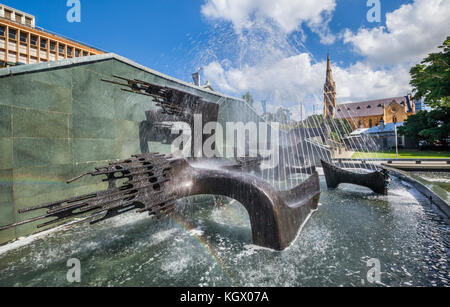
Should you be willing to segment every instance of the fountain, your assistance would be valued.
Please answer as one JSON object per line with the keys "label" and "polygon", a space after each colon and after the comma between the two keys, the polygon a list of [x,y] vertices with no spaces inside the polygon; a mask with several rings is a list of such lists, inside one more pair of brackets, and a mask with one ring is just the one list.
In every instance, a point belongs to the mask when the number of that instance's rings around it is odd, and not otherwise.
{"label": "fountain", "polygon": [[[104,175],[109,184],[107,190],[89,194],[19,210],[19,214],[46,209],[47,213],[20,222],[0,227],[0,231],[42,220],[53,219],[38,225],[38,228],[56,225],[69,221],[76,217],[83,217],[90,220],[94,224],[134,210],[141,213],[146,212],[158,219],[173,213],[177,200],[190,196],[201,195],[225,196],[240,201],[249,213],[253,236],[254,244],[276,250],[284,250],[293,242],[302,226],[313,211],[317,210],[320,194],[319,174],[310,167],[311,175],[307,180],[287,191],[278,191],[263,179],[248,173],[260,169],[262,158],[236,157],[236,163],[224,167],[224,159],[205,159],[210,168],[198,168],[191,166],[188,159],[176,158],[155,153],[149,154],[143,144],[148,144],[148,140],[159,141],[156,127],[167,129],[164,123],[179,121],[187,123],[192,127],[194,123],[193,114],[201,112],[204,121],[217,120],[218,114],[218,105],[203,101],[200,97],[176,89],[159,86],[139,80],[113,76],[127,83],[103,80],[107,82],[122,86],[122,90],[150,97],[156,101],[161,110],[157,112],[147,112],[147,125],[151,126],[151,130],[143,130],[141,123],[140,131],[142,154],[97,169],[93,172],[85,173],[67,182],[71,183],[87,175],[96,176]],[[284,168],[284,174],[294,172],[284,159],[277,168]]]}
{"label": "fountain", "polygon": [[[42,214],[1,228],[0,230],[41,221],[40,227],[66,225],[66,227],[44,232],[0,248],[0,286],[67,285],[65,261],[71,258],[78,258],[82,266],[82,286],[339,286],[371,285],[366,280],[369,259],[378,259],[382,265],[382,285],[397,286],[448,286],[448,222],[433,211],[432,203],[401,180],[393,178],[388,194],[376,196],[356,186],[342,184],[339,190],[326,190],[326,177],[316,174],[317,158],[330,161],[318,139],[326,135],[326,127],[284,133],[279,151],[281,164],[276,168],[266,168],[264,157],[236,157],[233,162],[221,158],[203,159],[157,154],[147,141],[170,141],[169,134],[162,137],[160,133],[169,129],[173,121],[193,122],[189,115],[167,105],[167,111],[147,111],[145,120],[138,126],[142,153],[110,164],[69,180],[75,184],[82,176],[103,177],[108,189],[33,207],[21,209],[19,213]],[[197,108],[207,110],[205,117],[217,118],[217,107],[199,100]],[[206,197],[198,206],[192,198],[198,195],[214,195],[228,197],[220,200]],[[160,86],[157,90],[177,94],[175,90]],[[138,80],[126,79],[127,84],[140,84]],[[150,214],[154,218],[150,219],[133,211]],[[190,108],[182,99],[176,103]],[[318,213],[306,223],[315,209]],[[90,228],[83,222],[92,222]]]}
{"label": "fountain", "polygon": [[[116,108],[103,123],[118,122],[114,142],[120,154],[104,152],[94,157],[75,147],[79,159],[66,164],[75,170],[67,173],[60,170],[67,165],[39,164],[39,172],[56,169],[62,174],[57,179],[66,179],[79,174],[68,187],[79,185],[80,189],[58,190],[53,177],[39,174],[39,183],[50,177],[49,181],[38,185],[36,189],[53,189],[54,194],[43,196],[30,188],[13,208],[23,213],[17,216],[14,224],[1,228],[25,236],[36,221],[41,230],[60,225],[65,227],[45,231],[0,247],[0,286],[68,286],[66,260],[73,258],[79,259],[82,266],[82,286],[244,286],[449,286],[448,247],[449,221],[436,213],[430,200],[402,180],[393,177],[389,190],[377,195],[353,185],[341,184],[339,189],[327,189],[326,177],[316,174],[321,161],[332,161],[331,132],[341,136],[333,121],[327,125],[316,121],[311,126],[281,131],[282,141],[279,147],[280,164],[275,168],[267,167],[265,157],[236,156],[232,161],[219,158],[183,158],[161,150],[156,143],[169,144],[178,136],[171,133],[172,123],[180,121],[192,126],[194,113],[202,113],[202,123],[235,119],[258,120],[251,109],[238,100],[227,99],[216,93],[205,93],[184,84],[180,84],[136,67],[131,68],[114,58],[114,63],[101,61],[84,69],[69,69],[70,86],[82,88],[70,93],[66,101],[73,101],[77,134],[86,137],[111,138],[109,131],[89,131],[80,119],[87,112],[99,115],[108,108]],[[367,280],[369,260],[380,260],[382,273],[380,283],[372,284]],[[33,170],[13,170],[19,177],[15,192],[29,185],[34,187]],[[113,91],[97,80],[99,75],[109,79],[111,66],[124,91]],[[109,185],[102,191],[89,177],[102,178]],[[81,190],[80,196],[49,203],[49,198],[75,194]],[[76,144],[96,144],[97,140],[68,140]],[[147,96],[159,106],[159,110],[151,109]],[[66,76],[65,69],[59,69],[57,77]],[[29,77],[22,71],[21,85]],[[57,78],[41,78],[46,82],[54,82]],[[49,91],[48,101],[58,96]],[[81,186],[90,182],[89,193]],[[106,164],[105,160],[116,161],[104,167],[97,166]],[[27,208],[37,202],[46,204]],[[41,158],[28,154],[35,161]]]}
{"label": "fountain", "polygon": [[379,194],[386,195],[388,194],[389,179],[389,174],[387,170],[383,169],[374,172],[366,173],[357,173],[346,170],[333,165],[322,160],[321,161],[327,184],[328,188],[333,189],[337,188],[340,184],[344,183],[348,183],[363,186],[369,188],[374,192]]}

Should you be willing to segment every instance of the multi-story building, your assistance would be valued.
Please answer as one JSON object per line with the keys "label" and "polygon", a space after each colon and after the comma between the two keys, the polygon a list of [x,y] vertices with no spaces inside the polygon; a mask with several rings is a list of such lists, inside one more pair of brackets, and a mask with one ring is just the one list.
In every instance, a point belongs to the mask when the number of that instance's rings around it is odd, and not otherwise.
{"label": "multi-story building", "polygon": [[37,63],[91,55],[103,54],[103,51],[50,32],[36,26],[36,20],[34,16],[9,7],[0,3],[0,67]]}

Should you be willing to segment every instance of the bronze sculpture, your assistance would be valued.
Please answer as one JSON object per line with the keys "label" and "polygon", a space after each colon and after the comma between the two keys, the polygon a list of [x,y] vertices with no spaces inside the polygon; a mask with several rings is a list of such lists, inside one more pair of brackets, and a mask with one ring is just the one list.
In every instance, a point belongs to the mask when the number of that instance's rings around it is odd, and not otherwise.
{"label": "bronze sculpture", "polygon": [[295,238],[300,228],[312,212],[317,209],[320,196],[319,176],[316,172],[307,180],[292,190],[280,192],[275,190],[265,181],[244,172],[218,168],[210,169],[192,167],[186,159],[176,159],[158,154],[140,154],[127,160],[116,162],[69,180],[69,183],[88,175],[95,176],[105,176],[109,185],[107,190],[37,206],[19,211],[21,213],[46,209],[46,213],[34,218],[6,226],[0,227],[0,231],[40,220],[45,221],[37,228],[69,222],[75,217],[85,217],[93,224],[135,210],[140,213],[147,212],[158,219],[173,214],[178,199],[196,195],[218,195],[235,199],[242,203],[249,213],[253,236],[254,244],[277,250],[282,250],[289,246]]}
{"label": "bronze sculpture", "polygon": [[356,173],[346,170],[337,167],[333,165],[322,160],[321,162],[322,164],[328,188],[333,189],[337,188],[341,183],[345,183],[354,184],[362,186],[369,188],[374,192],[378,194],[387,195],[388,193],[389,180],[389,176],[388,171],[384,169],[378,170],[374,172],[363,174]]}

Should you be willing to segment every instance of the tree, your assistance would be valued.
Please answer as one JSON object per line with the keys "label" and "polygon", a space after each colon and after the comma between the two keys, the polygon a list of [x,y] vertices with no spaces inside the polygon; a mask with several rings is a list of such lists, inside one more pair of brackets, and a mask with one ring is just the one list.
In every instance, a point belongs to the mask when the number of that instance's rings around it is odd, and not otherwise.
{"label": "tree", "polygon": [[305,121],[305,126],[308,128],[319,128],[323,125],[324,121],[324,119],[322,115],[315,114],[308,117]]}
{"label": "tree", "polygon": [[413,138],[417,144],[420,140],[425,140],[420,135],[421,131],[429,128],[428,119],[428,112],[426,111],[420,111],[415,115],[413,115],[408,118],[405,122],[404,126],[403,126],[398,129],[398,134],[403,135]]}
{"label": "tree", "polygon": [[352,126],[349,120],[345,119],[328,119],[327,121],[328,125],[332,131],[341,136],[344,137],[350,134],[353,130]]}
{"label": "tree", "polygon": [[254,100],[250,92],[248,92],[241,98],[243,99],[251,106],[253,106],[254,102]]}
{"label": "tree", "polygon": [[428,142],[431,143],[438,141],[442,143],[445,147],[447,145],[450,134],[450,119],[449,121],[450,113],[450,107],[439,107],[429,112],[427,112],[427,116],[429,127],[419,132],[420,137],[421,137]]}
{"label": "tree", "polygon": [[439,48],[444,50],[442,52],[429,54],[421,63],[412,68],[410,72],[412,79],[410,83],[413,87],[414,98],[418,100],[425,97],[425,103],[433,108],[444,107],[450,107],[450,35]]}
{"label": "tree", "polygon": [[414,138],[416,142],[423,141],[433,144],[438,141],[447,146],[450,133],[450,36],[446,40],[439,48],[444,50],[442,52],[429,54],[421,63],[413,67],[410,72],[412,77],[411,84],[413,87],[414,98],[417,99],[425,98],[425,103],[432,107],[432,111],[421,111],[407,119],[404,126],[399,129],[400,134]]}
{"label": "tree", "polygon": [[404,126],[399,128],[399,134],[413,138],[417,143],[420,141],[425,141],[430,144],[433,144],[439,141],[444,145],[446,145],[450,134],[450,122],[448,119],[450,116],[450,108],[440,107],[429,112],[427,111],[421,111],[407,119]]}

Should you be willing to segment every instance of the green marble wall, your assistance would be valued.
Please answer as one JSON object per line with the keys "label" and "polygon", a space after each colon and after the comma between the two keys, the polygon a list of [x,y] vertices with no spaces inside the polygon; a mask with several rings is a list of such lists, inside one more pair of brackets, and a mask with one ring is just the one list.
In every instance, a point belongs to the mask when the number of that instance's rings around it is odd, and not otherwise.
{"label": "green marble wall", "polygon": [[[240,115],[245,107],[245,103],[205,92],[143,70],[113,58],[97,62],[83,63],[0,77],[0,225],[6,225],[32,217],[30,214],[20,215],[16,213],[19,209],[76,196],[106,188],[105,184],[89,176],[69,185],[64,182],[69,179],[107,163],[111,160],[127,158],[134,154],[140,153],[139,136],[139,123],[145,119],[145,111],[156,107],[149,97],[121,91],[120,87],[100,81],[102,78],[111,79],[112,74],[139,79],[161,85],[174,87],[200,95],[209,101],[222,103],[220,118],[224,122],[229,117],[237,114],[232,103],[239,103]],[[0,244],[28,235],[36,231],[36,223],[0,232]],[[152,150],[169,154],[170,146],[152,146]],[[247,114],[255,114],[252,110]]]}

